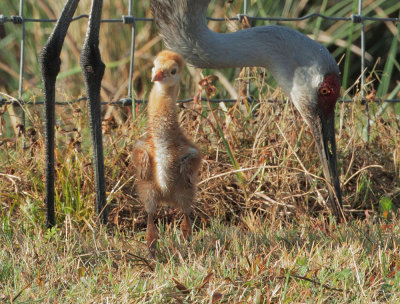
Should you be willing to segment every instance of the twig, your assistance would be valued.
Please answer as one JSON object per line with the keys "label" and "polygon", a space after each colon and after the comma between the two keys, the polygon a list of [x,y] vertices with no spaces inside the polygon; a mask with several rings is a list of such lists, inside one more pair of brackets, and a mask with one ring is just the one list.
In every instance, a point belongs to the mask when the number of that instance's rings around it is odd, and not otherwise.
{"label": "twig", "polygon": [[198,185],[204,184],[210,180],[214,179],[233,174],[234,173],[252,170],[259,169],[267,168],[268,169],[284,169],[296,171],[305,173],[314,178],[326,182],[326,179],[320,176],[318,176],[302,169],[284,166],[255,166],[253,167],[243,168],[235,170],[233,170],[219,174],[213,176],[203,180],[204,181],[199,182]]}
{"label": "twig", "polygon": [[242,168],[218,174],[205,179],[198,183],[198,185],[204,184],[205,183],[213,179],[216,179],[225,176],[230,175],[234,173],[247,171],[257,169],[263,168],[276,169],[280,168],[280,166],[255,166],[257,167]]}
{"label": "twig", "polygon": [[123,251],[123,252],[130,256],[131,256],[141,261],[152,271],[154,271],[154,269],[152,265],[151,265],[147,259],[137,255],[124,250]]}
{"label": "twig", "polygon": [[32,282],[31,282],[27,284],[23,289],[19,291],[17,295],[15,295],[12,299],[10,296],[10,302],[13,303],[22,293],[22,292],[31,286]]}
{"label": "twig", "polygon": [[[326,289],[334,291],[343,292],[344,290],[339,288],[335,288],[330,286],[326,284],[323,284],[317,281],[306,277],[293,274],[289,274],[289,277],[295,278],[307,281],[317,285],[321,286]],[[276,278],[279,279],[285,279],[288,277],[284,276],[280,276]]]}
{"label": "twig", "polygon": [[360,173],[365,170],[371,168],[378,168],[383,169],[383,166],[377,165],[371,165],[364,167],[360,169],[348,178],[343,184],[344,187],[352,178]]}
{"label": "twig", "polygon": [[362,287],[359,273],[358,269],[357,264],[354,257],[354,253],[351,246],[350,245],[350,250],[352,257],[353,262],[356,272],[356,274],[357,282],[359,286],[363,296],[365,299],[365,295],[366,296],[364,291]]}
{"label": "twig", "polygon": [[18,176],[12,175],[10,174],[0,173],[1,176],[3,176],[7,177],[11,179],[14,178],[20,180],[22,179]]}

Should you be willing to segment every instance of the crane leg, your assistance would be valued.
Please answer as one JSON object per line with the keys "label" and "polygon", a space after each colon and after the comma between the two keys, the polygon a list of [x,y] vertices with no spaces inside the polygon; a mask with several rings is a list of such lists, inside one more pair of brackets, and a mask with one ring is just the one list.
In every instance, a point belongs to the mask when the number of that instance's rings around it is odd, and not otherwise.
{"label": "crane leg", "polygon": [[154,223],[154,214],[150,213],[148,213],[147,227],[146,232],[146,240],[148,248],[150,253],[153,258],[155,257],[156,246],[158,237],[158,231]]}
{"label": "crane leg", "polygon": [[80,63],[83,72],[88,100],[93,151],[93,159],[94,173],[96,192],[96,209],[100,223],[107,224],[106,192],[105,187],[104,164],[101,119],[101,110],[100,97],[101,81],[105,70],[105,66],[101,59],[100,52],[98,47],[99,43],[99,32],[103,0],[92,0],[92,4],[87,31],[83,47],[81,53]]}
{"label": "crane leg", "polygon": [[181,229],[183,237],[188,240],[190,237],[192,233],[192,222],[190,218],[190,214],[185,212],[183,220],[181,224]]}
{"label": "crane leg", "polygon": [[55,134],[54,130],[55,120],[55,90],[56,78],[60,70],[61,61],[60,58],[61,49],[69,26],[78,4],[80,0],[67,0],[61,15],[45,45],[41,51],[39,57],[39,61],[44,91],[45,119],[45,157],[46,193],[47,227],[56,226],[54,202],[54,150],[55,142],[54,138]]}

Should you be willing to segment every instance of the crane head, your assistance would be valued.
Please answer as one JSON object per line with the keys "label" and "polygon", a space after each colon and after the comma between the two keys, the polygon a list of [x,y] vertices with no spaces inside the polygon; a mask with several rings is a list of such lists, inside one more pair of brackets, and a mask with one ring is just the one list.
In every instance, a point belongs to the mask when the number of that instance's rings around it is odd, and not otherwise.
{"label": "crane head", "polygon": [[313,134],[321,161],[324,175],[329,185],[328,188],[329,198],[328,202],[334,214],[337,218],[343,218],[342,201],[337,166],[335,132],[334,121],[335,115],[334,110],[336,102],[340,95],[340,80],[337,73],[327,73],[319,79],[317,87],[313,89],[308,87],[309,94],[302,95],[302,99],[293,100],[295,104],[310,127]]}
{"label": "crane head", "polygon": [[327,74],[324,78],[323,82],[318,88],[317,97],[318,95],[318,103],[317,103],[319,111],[326,117],[330,115],[334,110],[336,102],[340,95],[340,80],[336,74]]}
{"label": "crane head", "polygon": [[182,57],[178,54],[174,52],[168,51],[167,50],[159,53],[156,57],[154,61],[154,66],[152,70],[152,81],[157,82],[164,86],[175,86],[179,82],[180,76],[183,70],[184,65],[184,61]]}

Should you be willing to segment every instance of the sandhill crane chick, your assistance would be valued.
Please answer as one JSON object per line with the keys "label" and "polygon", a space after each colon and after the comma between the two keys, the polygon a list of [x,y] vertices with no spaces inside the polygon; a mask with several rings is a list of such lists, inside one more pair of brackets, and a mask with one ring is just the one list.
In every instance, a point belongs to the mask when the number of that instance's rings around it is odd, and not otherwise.
{"label": "sandhill crane chick", "polygon": [[184,61],[179,54],[169,51],[162,51],[155,58],[152,73],[152,80],[154,84],[149,97],[148,109],[147,136],[135,144],[134,155],[138,181],[137,188],[139,198],[144,204],[148,217],[146,236],[147,245],[152,256],[154,257],[158,232],[154,223],[154,217],[158,203],[162,202],[172,207],[180,208],[185,216],[181,225],[182,234],[186,239],[191,233],[191,222],[190,218],[191,208],[196,190],[197,179],[201,161],[201,154],[196,145],[187,138],[179,126],[176,105],[176,101],[179,89],[179,80],[184,67]]}

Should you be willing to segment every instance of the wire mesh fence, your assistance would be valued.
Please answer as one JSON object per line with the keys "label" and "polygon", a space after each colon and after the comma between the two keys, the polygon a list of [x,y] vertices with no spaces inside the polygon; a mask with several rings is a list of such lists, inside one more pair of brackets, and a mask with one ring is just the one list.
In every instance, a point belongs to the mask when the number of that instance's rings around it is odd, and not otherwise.
{"label": "wire mesh fence", "polygon": [[[360,80],[361,101],[364,101],[365,97],[364,85],[365,81],[365,52],[366,48],[365,43],[365,22],[391,22],[396,23],[400,22],[400,18],[390,18],[362,16],[363,0],[358,0],[358,13],[347,17],[339,16],[329,16],[319,13],[315,13],[295,18],[277,17],[257,17],[248,15],[248,0],[244,0],[243,12],[234,17],[226,18],[219,18],[207,17],[209,21],[222,22],[228,20],[241,22],[245,17],[250,21],[268,21],[291,22],[300,21],[315,18],[321,18],[325,20],[350,22],[361,25],[360,29],[361,33],[360,46],[361,51]],[[19,0],[19,15],[11,16],[7,16],[0,14],[0,24],[11,23],[20,28],[22,34],[20,44],[20,59],[19,80],[18,97],[5,98],[0,95],[0,106],[7,104],[11,104],[16,106],[33,105],[41,105],[44,101],[37,100],[33,102],[22,99],[24,87],[23,85],[24,77],[25,35],[26,35],[25,24],[30,22],[49,23],[53,23],[57,21],[56,19],[25,18],[23,14],[24,8],[24,0]],[[133,105],[147,101],[133,98],[133,80],[135,49],[136,22],[153,22],[152,18],[135,17],[133,14],[133,0],[129,0],[128,15],[123,15],[119,18],[109,19],[103,19],[102,23],[121,23],[130,26],[131,34],[129,68],[128,97],[113,101],[103,101],[102,104],[127,106],[132,105],[132,100],[134,100]],[[369,124],[368,101],[382,102],[399,103],[400,99],[393,98],[389,99],[375,98],[372,101],[369,97],[366,107],[367,124]],[[68,105],[86,100],[86,97],[63,102],[56,102],[57,105]],[[236,102],[236,99],[211,99],[210,102]],[[74,21],[90,17],[86,13],[73,18]],[[194,98],[189,98],[178,101],[182,103],[189,102]],[[341,98],[339,102],[350,102],[353,100]],[[22,117],[23,125],[26,117]],[[249,80],[247,88],[249,94]]]}

